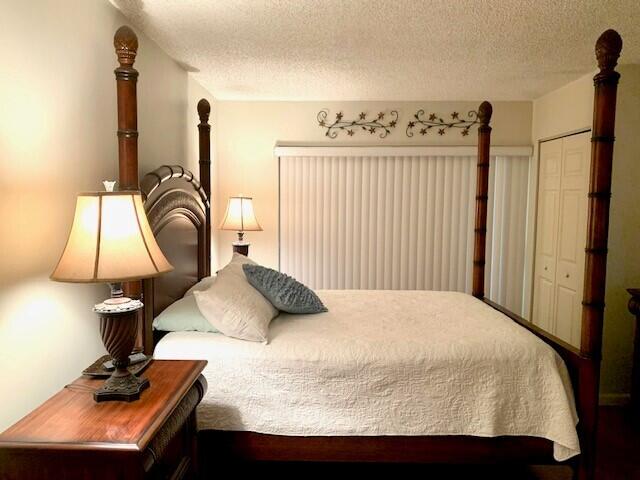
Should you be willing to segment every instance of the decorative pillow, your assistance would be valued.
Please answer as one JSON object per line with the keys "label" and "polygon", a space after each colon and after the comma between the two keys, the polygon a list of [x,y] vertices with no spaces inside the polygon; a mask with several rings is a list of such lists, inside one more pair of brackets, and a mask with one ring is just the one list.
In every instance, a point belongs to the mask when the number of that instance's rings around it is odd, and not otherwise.
{"label": "decorative pillow", "polygon": [[242,267],[249,283],[264,295],[278,310],[295,314],[313,314],[327,311],[319,297],[310,289],[293,278],[287,275],[269,268],[253,264],[244,264]]}
{"label": "decorative pillow", "polygon": [[[189,295],[193,295],[194,291],[203,291],[209,289],[213,284],[216,280],[218,272],[215,272],[213,276],[205,277],[199,281],[188,290],[184,295],[185,297]],[[246,262],[247,263],[255,264],[255,262],[247,257],[238,253],[234,252],[232,258],[230,262],[227,266],[232,264],[237,265],[241,265]]]}
{"label": "decorative pillow", "polygon": [[175,302],[165,309],[153,320],[153,328],[157,330],[168,331],[193,331],[218,333],[218,330],[213,327],[201,313],[197,305],[193,295],[188,295]]}
{"label": "decorative pillow", "polygon": [[245,264],[257,265],[258,264],[246,256],[235,252],[234,251],[231,261],[222,269],[217,272],[218,277],[222,272],[228,273],[232,273],[241,277],[245,278],[242,267]]}
{"label": "decorative pillow", "polygon": [[239,254],[234,254],[232,261],[217,274],[217,279],[210,288],[204,291],[195,291],[194,294],[198,307],[203,315],[211,325],[225,335],[236,338],[253,341],[266,342],[268,337],[268,328],[271,321],[278,313],[271,303],[257,290],[249,284],[242,270],[243,263],[255,264],[256,263]]}
{"label": "decorative pillow", "polygon": [[184,297],[192,295],[194,291],[202,291],[207,289],[211,287],[211,285],[216,281],[216,276],[208,276],[210,277],[205,277],[199,281],[188,290],[184,295]]}

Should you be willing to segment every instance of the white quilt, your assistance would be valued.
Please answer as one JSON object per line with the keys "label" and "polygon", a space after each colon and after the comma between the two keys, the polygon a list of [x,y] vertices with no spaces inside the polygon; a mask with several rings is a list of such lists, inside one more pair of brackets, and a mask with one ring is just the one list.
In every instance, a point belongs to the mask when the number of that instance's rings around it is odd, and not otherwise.
{"label": "white quilt", "polygon": [[271,322],[268,344],[243,341],[217,334],[193,332],[176,332],[166,335],[156,347],[155,357],[161,359],[205,359],[209,362],[204,373],[210,387],[198,411],[199,429],[235,430],[294,436],[465,435],[488,437],[511,435],[542,437],[554,441],[554,459],[563,461],[579,453],[573,392],[565,365],[553,349],[505,316],[470,295],[452,292],[414,291],[342,291],[317,291],[330,312],[314,315],[281,315]]}

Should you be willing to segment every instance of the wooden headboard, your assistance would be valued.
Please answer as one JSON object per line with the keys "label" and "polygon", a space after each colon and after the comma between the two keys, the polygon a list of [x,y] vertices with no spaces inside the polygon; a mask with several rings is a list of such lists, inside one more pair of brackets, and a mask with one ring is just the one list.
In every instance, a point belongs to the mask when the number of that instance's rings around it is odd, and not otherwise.
{"label": "wooden headboard", "polygon": [[[603,324],[611,178],[614,139],[617,85],[620,75],[615,69],[622,47],[622,40],[615,30],[607,30],[598,39],[595,50],[599,71],[595,77],[591,164],[588,199],[588,223],[586,237],[581,346],[577,349],[526,320],[487,300],[484,295],[487,206],[492,106],[484,101],[477,112],[479,120],[473,276],[472,294],[500,311],[551,345],[564,359],[572,378],[580,422],[578,426],[582,452],[579,463],[579,478],[589,478],[593,473],[598,404],[599,380]],[[177,270],[171,274],[144,283],[144,319],[141,334],[146,353],[153,353],[152,320],[157,314],[178,298],[197,281],[210,273],[211,224],[210,205],[210,128],[208,121],[210,107],[206,99],[198,103],[200,152],[199,171],[200,182],[189,172],[178,166],[164,166],[145,176],[139,185],[146,197],[146,207],[152,228],[164,253]],[[118,105],[119,176],[121,188],[138,189],[137,120],[136,85],[138,73],[133,67],[138,45],[135,33],[128,27],[122,27],[116,32],[114,43],[120,66],[116,70]],[[132,282],[125,287],[129,296],[141,292],[140,282]]]}
{"label": "wooden headboard", "polygon": [[144,176],[140,186],[145,199],[145,208],[152,230],[161,249],[169,261],[175,267],[173,271],[156,278],[150,278],[143,281],[144,314],[143,325],[144,353],[152,354],[155,341],[152,328],[153,319],[172,303],[182,298],[187,290],[200,280],[210,274],[210,212],[209,195],[191,172],[178,165],[173,166],[162,166]]}

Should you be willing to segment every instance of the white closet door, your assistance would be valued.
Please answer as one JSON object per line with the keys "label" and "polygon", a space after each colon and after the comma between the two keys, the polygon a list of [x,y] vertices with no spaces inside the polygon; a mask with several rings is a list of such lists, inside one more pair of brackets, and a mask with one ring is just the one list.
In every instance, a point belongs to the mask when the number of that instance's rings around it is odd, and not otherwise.
{"label": "white closet door", "polygon": [[536,224],[536,245],[534,269],[534,279],[533,310],[532,314],[533,322],[549,332],[555,332],[554,312],[555,296],[555,276],[557,253],[559,213],[562,153],[562,139],[543,143],[540,146],[540,156],[537,217]]}
{"label": "white closet door", "polygon": [[584,250],[586,238],[587,197],[590,161],[590,143],[589,132],[543,143],[540,148],[540,177],[539,181],[533,306],[532,321],[547,331],[576,346],[580,345],[581,325],[581,305],[584,274]]}
{"label": "white closet door", "polygon": [[556,336],[577,346],[580,342],[581,328],[581,304],[583,289],[587,211],[587,199],[590,158],[590,144],[589,133],[563,138],[562,167],[560,197],[560,220],[558,240],[558,253],[556,271],[556,300],[555,304]]}

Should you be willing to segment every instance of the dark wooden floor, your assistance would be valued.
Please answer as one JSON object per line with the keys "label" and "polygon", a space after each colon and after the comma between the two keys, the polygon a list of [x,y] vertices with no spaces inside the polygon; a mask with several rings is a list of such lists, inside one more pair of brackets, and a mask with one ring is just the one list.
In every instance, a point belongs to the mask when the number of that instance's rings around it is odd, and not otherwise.
{"label": "dark wooden floor", "polygon": [[[429,466],[349,464],[247,464],[234,469],[236,474],[240,473],[281,476],[288,478],[302,478],[310,476],[341,477],[346,475],[359,477],[366,476],[388,478],[419,478],[423,480],[431,480],[476,479],[485,478],[493,480],[572,480],[571,472],[567,467],[531,466],[510,466],[506,467],[484,466]],[[624,409],[613,407],[601,407],[600,424],[598,441],[597,480],[640,480],[640,429],[633,428],[628,415]]]}
{"label": "dark wooden floor", "polygon": [[597,473],[597,480],[640,480],[640,425],[634,427],[629,412],[622,408],[608,407],[601,407],[598,440]]}

